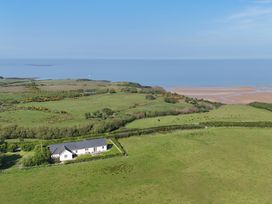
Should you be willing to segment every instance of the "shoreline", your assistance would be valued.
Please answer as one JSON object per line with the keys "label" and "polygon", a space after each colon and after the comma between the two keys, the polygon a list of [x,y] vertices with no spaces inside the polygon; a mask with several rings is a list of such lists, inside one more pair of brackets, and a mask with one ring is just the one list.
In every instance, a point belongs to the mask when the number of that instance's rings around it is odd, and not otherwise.
{"label": "shoreline", "polygon": [[246,104],[254,102],[261,102],[272,103],[272,87],[268,86],[259,87],[249,86],[243,86],[239,87],[176,87],[170,88],[167,90],[183,95],[200,99],[204,99],[216,102],[219,102],[227,104]]}

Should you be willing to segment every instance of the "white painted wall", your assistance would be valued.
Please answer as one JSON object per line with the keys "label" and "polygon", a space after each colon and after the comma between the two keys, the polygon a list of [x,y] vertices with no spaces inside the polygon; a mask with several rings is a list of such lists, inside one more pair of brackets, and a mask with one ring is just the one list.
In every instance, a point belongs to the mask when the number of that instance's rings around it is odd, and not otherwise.
{"label": "white painted wall", "polygon": [[[107,145],[103,145],[105,146],[101,146],[94,148],[82,149],[76,150],[72,150],[72,152],[78,156],[82,155],[89,154],[101,153],[107,151]],[[62,161],[66,161],[74,159],[73,158],[73,154],[70,152],[66,150],[64,151],[60,154],[61,155],[55,154],[50,157],[57,159],[55,158],[59,158],[61,162]]]}
{"label": "white painted wall", "polygon": [[107,145],[103,146],[101,146],[94,148],[94,147],[86,149],[73,150],[74,153],[79,156],[80,155],[91,154],[96,153],[100,153],[106,151],[107,151]]}
{"label": "white painted wall", "polygon": [[103,152],[107,151],[107,145],[102,146],[98,147],[97,148],[97,152]]}
{"label": "white painted wall", "polygon": [[70,152],[66,150],[64,151],[60,154],[60,161],[66,161],[74,159],[73,158],[73,154]]}
{"label": "white painted wall", "polygon": [[58,154],[53,154],[51,157],[51,158],[56,159],[60,157],[60,155]]}

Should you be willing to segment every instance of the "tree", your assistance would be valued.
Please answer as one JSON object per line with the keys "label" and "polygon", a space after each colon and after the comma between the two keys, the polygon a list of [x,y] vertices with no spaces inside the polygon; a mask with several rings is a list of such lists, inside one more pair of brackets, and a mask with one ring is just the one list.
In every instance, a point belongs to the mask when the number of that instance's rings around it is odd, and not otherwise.
{"label": "tree", "polygon": [[23,165],[27,167],[33,166],[37,166],[39,165],[51,163],[51,153],[47,147],[44,147],[40,145],[36,145],[34,152],[35,151],[34,155],[23,159]]}

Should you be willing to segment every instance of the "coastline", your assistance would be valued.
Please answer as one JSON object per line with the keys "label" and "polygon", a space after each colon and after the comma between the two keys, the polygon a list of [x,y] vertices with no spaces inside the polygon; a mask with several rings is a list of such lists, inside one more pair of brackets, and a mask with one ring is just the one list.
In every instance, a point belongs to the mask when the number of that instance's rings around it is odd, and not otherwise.
{"label": "coastline", "polygon": [[178,93],[179,94],[200,99],[204,99],[212,101],[219,102],[227,104],[246,104],[254,102],[261,102],[272,103],[272,87],[260,87],[246,86],[244,87],[176,87],[168,89],[169,91]]}

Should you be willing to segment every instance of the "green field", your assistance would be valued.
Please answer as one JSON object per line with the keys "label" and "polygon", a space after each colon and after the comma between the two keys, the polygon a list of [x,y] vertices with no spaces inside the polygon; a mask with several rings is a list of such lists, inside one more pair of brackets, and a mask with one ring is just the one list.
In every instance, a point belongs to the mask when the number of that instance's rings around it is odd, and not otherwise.
{"label": "green field", "polygon": [[170,125],[191,124],[195,124],[201,122],[216,121],[239,122],[267,121],[272,121],[272,114],[270,111],[262,109],[252,107],[248,105],[226,105],[214,110],[207,113],[200,113],[184,115],[149,118],[138,120],[131,123],[126,126],[128,128],[144,128],[161,126]]}
{"label": "green field", "polygon": [[272,197],[271,191],[272,185],[272,129],[220,128],[214,128],[205,130],[177,132],[165,134],[157,134],[149,136],[133,137],[121,140],[122,144],[129,153],[129,157],[118,157],[99,161],[52,167],[44,167],[25,170],[9,170],[4,173],[0,174],[0,197],[1,203],[90,203],[96,202],[103,203],[224,203],[272,203]]}
{"label": "green field", "polygon": [[[35,127],[48,125],[61,127],[66,126],[72,126],[86,124],[91,122],[85,119],[84,114],[88,112],[93,112],[105,108],[109,108],[122,114],[134,113],[144,111],[166,111],[180,109],[184,109],[193,107],[192,105],[184,102],[176,103],[178,104],[170,104],[163,101],[163,97],[158,97],[155,101],[146,100],[145,98],[146,94],[115,93],[117,94],[108,94],[98,95],[76,98],[70,98],[58,101],[22,103],[16,106],[19,107],[45,107],[53,112],[48,112],[28,110],[12,110],[0,112],[0,126],[15,124],[19,126],[28,127]],[[56,111],[65,111],[69,114],[57,114]]]}
{"label": "green field", "polygon": [[[159,88],[142,86],[138,84],[125,82],[113,83],[105,81],[75,80],[47,80],[43,81],[4,79],[0,81],[0,130],[1,166],[4,170],[0,172],[0,203],[6,204],[20,203],[24,204],[41,203],[181,203],[224,203],[265,203],[272,203],[272,128],[213,128],[155,133],[160,129],[152,128],[153,134],[124,138],[118,140],[116,134],[138,132],[144,134],[139,129],[154,127],[190,124],[198,124],[202,122],[247,122],[272,121],[271,104],[257,103],[246,105],[221,105],[201,100],[193,99],[165,92]],[[35,149],[18,152],[18,148],[26,144],[31,145],[49,144],[58,141],[68,141],[81,138],[104,137],[111,137],[123,154],[128,153],[128,156],[121,156],[118,149],[114,146],[102,156],[118,156],[89,162],[90,156],[83,155],[80,161],[88,161],[66,165],[43,166],[26,169],[21,169],[23,158],[36,154]],[[103,108],[110,108],[111,115],[99,116]],[[92,113],[96,111],[101,111],[96,115]],[[167,116],[153,117],[159,115],[169,115]],[[8,149],[15,145],[16,149]]]}

